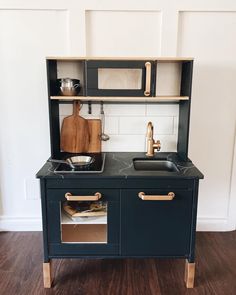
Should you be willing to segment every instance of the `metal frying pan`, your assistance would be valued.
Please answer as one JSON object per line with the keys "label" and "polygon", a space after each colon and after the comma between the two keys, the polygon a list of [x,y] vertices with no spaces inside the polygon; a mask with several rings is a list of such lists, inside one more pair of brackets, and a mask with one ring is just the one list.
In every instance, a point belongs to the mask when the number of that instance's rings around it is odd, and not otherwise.
{"label": "metal frying pan", "polygon": [[82,156],[73,156],[66,159],[65,160],[51,159],[47,160],[50,162],[60,163],[69,165],[72,169],[83,167],[89,165],[93,163],[95,159],[93,159],[95,158],[90,156],[86,156],[80,155]]}

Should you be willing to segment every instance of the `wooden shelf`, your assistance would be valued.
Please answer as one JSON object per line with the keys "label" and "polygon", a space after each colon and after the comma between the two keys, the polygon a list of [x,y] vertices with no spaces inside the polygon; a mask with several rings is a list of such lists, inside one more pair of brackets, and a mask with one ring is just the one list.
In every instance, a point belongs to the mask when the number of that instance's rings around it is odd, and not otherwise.
{"label": "wooden shelf", "polygon": [[71,101],[75,100],[88,101],[95,101],[101,102],[99,101],[110,102],[167,102],[174,101],[189,100],[189,96],[166,96],[146,97],[99,97],[79,96],[51,96],[50,98],[53,100]]}
{"label": "wooden shelf", "polygon": [[178,62],[191,61],[195,59],[191,57],[87,57],[75,57],[67,56],[69,57],[61,56],[54,56],[50,57],[46,57],[47,60],[67,61],[71,61],[94,60],[145,60],[161,62]]}
{"label": "wooden shelf", "polygon": [[74,217],[74,220],[73,220],[67,216],[64,212],[62,212],[61,217],[61,224],[107,224],[107,215],[102,216],[84,217]]}
{"label": "wooden shelf", "polygon": [[156,100],[158,101],[176,101],[185,100],[189,100],[189,96],[157,96],[152,98],[158,99]]}
{"label": "wooden shelf", "polygon": [[105,224],[62,224],[61,227],[61,237],[62,243],[107,243],[107,225]]}

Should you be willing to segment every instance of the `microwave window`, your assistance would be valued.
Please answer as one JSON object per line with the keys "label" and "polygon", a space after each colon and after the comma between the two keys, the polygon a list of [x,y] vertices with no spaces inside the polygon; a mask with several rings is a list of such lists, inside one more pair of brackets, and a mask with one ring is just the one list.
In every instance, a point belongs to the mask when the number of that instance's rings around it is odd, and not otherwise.
{"label": "microwave window", "polygon": [[98,71],[98,89],[113,89],[130,90],[140,90],[142,87],[142,69],[138,69],[118,68],[120,69],[114,68],[99,68]]}

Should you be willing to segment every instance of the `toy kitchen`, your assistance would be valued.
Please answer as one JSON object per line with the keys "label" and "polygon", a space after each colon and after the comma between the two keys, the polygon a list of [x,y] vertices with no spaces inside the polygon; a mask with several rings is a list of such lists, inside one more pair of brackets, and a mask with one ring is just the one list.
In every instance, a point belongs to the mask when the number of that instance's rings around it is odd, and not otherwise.
{"label": "toy kitchen", "polygon": [[[172,258],[183,259],[185,264],[184,280],[187,288],[194,288],[195,262],[195,240],[199,179],[203,179],[203,175],[188,157],[188,151],[193,64],[193,58],[171,57],[134,58],[64,57],[50,57],[46,59],[47,67],[49,115],[51,156],[37,174],[40,181],[42,212],[44,256],[43,267],[44,288],[52,288],[52,277],[51,260],[56,259],[81,258]],[[107,152],[103,150],[103,143],[108,144],[113,141],[105,131],[104,106],[122,104],[131,105],[135,103],[144,108],[146,104],[158,105],[178,105],[178,121],[176,151],[163,150],[163,142],[158,137],[158,125],[149,120],[145,124],[144,150],[137,152],[124,151],[120,152],[116,150]],[[168,70],[173,66],[178,68],[178,77],[173,78],[178,85],[179,93],[162,95],[159,91],[161,85],[160,75],[168,75]],[[101,118],[86,118],[81,115],[81,107],[88,107],[88,113],[92,113],[95,105],[101,107]],[[62,119],[60,114],[61,108],[69,104],[73,114]]]}

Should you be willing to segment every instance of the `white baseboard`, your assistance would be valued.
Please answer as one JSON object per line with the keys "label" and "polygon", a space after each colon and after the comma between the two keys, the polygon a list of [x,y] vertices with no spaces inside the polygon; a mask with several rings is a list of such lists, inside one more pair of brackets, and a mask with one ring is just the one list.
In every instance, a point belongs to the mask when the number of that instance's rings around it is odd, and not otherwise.
{"label": "white baseboard", "polygon": [[222,232],[226,231],[230,231],[235,230],[235,225],[229,222],[230,221],[226,218],[208,218],[198,217],[197,222],[197,231],[222,231]]}
{"label": "white baseboard", "polygon": [[[41,218],[33,217],[18,217],[0,216],[0,231],[42,231],[42,223]],[[235,226],[230,223],[229,223],[227,218],[207,218],[199,217],[197,220],[197,231],[230,231],[235,230]]]}
{"label": "white baseboard", "polygon": [[0,216],[0,231],[42,231],[42,222],[41,218],[33,217],[14,217],[4,216]]}

